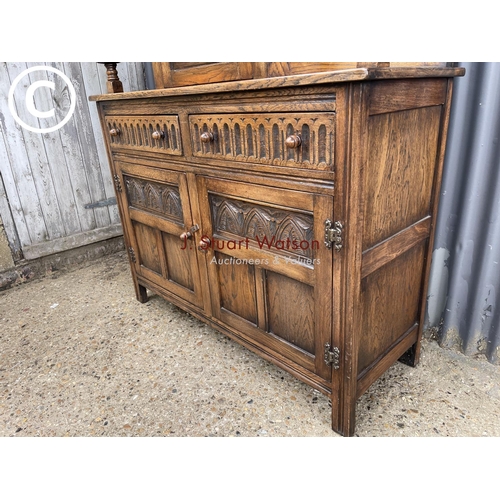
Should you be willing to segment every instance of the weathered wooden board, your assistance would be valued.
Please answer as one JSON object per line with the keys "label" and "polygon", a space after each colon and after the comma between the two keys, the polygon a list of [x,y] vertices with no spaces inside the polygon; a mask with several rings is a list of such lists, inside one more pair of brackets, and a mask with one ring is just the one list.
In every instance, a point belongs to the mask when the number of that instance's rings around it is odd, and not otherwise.
{"label": "weathered wooden board", "polygon": [[[119,217],[116,205],[85,207],[115,197],[95,104],[88,101],[88,96],[106,92],[106,71],[103,65],[90,62],[70,62],[0,63],[0,174],[2,183],[0,213],[16,261],[24,257],[30,259],[87,244],[119,233]],[[8,106],[8,96],[13,80],[25,70],[35,66],[49,66],[59,70],[71,80],[76,92],[76,109],[70,120],[60,129],[46,133],[36,133],[20,126],[15,120]],[[34,117],[26,105],[25,98],[27,87],[40,79],[55,83],[55,88],[39,87],[33,94],[34,108],[42,112],[54,108],[56,116],[63,116],[69,106],[68,90],[62,80],[51,71],[36,71],[23,78],[14,94],[14,105],[20,118],[29,125],[40,128],[52,126],[51,118]],[[118,68],[125,91],[145,90],[145,81],[143,63],[119,63]]]}

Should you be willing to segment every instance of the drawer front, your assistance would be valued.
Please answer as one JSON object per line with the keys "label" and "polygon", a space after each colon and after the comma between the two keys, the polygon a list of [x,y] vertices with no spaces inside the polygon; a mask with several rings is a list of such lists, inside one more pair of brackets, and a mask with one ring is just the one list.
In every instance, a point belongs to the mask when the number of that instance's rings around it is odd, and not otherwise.
{"label": "drawer front", "polygon": [[199,157],[300,168],[320,170],[332,170],[334,161],[335,113],[302,113],[217,114],[191,115],[189,120],[193,154]]}
{"label": "drawer front", "polygon": [[182,144],[178,115],[129,116],[115,115],[105,117],[105,126],[107,131],[109,143],[112,149],[126,148],[135,150],[164,152],[173,155],[182,155]]}

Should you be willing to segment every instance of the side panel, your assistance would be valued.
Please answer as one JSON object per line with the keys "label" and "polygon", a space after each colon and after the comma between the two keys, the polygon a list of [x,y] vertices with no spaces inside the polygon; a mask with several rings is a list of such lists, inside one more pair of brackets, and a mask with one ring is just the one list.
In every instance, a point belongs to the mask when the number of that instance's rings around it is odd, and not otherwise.
{"label": "side panel", "polygon": [[[426,281],[427,257],[429,241],[433,228],[434,196],[439,184],[442,164],[441,150],[446,130],[447,81],[443,79],[423,79],[392,82],[376,82],[372,84],[369,100],[367,159],[363,175],[363,206],[364,218],[362,242],[361,285],[360,307],[361,321],[357,366],[358,380],[357,396],[361,395],[376,378],[409,349],[416,346],[421,332],[422,299]],[[412,363],[418,360],[413,356]]]}

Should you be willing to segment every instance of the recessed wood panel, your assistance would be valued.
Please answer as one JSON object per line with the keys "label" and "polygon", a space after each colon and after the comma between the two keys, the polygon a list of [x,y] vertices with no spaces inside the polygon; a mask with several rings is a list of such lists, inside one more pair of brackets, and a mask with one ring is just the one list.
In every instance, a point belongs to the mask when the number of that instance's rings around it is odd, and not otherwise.
{"label": "recessed wood panel", "polygon": [[256,325],[257,321],[256,291],[255,286],[255,271],[254,266],[244,263],[243,259],[238,259],[216,251],[215,256],[217,263],[213,262],[209,265],[217,265],[220,290],[221,307],[239,316]]}
{"label": "recessed wood panel", "polygon": [[361,283],[361,306],[359,312],[362,316],[359,345],[358,375],[382,354],[418,321],[420,309],[419,304],[423,274],[425,242],[410,250],[391,262],[364,278]]}
{"label": "recessed wood panel", "polygon": [[314,354],[315,350],[314,325],[314,289],[310,286],[277,273],[266,271],[267,310],[268,328],[269,332],[274,334],[310,353]]}
{"label": "recessed wood panel", "polygon": [[441,106],[430,107],[377,115],[369,118],[369,136],[368,155],[364,175],[364,224],[363,251],[429,215],[435,164],[437,159],[437,154]]}
{"label": "recessed wood panel", "polygon": [[145,267],[153,271],[158,274],[162,274],[161,266],[158,248],[158,230],[134,221],[133,225],[138,248],[138,256],[140,265]]}
{"label": "recessed wood panel", "polygon": [[185,244],[178,236],[170,234],[163,233],[163,241],[167,263],[167,271],[168,279],[190,290],[194,290],[192,271],[192,265],[190,257],[190,253],[196,251],[189,239]]}

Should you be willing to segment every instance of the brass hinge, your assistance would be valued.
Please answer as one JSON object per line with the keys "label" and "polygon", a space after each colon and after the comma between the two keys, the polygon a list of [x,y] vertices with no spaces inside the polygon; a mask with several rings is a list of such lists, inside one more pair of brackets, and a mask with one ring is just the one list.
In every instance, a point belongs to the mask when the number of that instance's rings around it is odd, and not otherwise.
{"label": "brass hinge", "polygon": [[324,360],[327,365],[331,365],[334,370],[339,369],[340,365],[340,351],[338,347],[331,348],[331,345],[327,342],[324,347]]}
{"label": "brass hinge", "polygon": [[120,180],[120,178],[116,173],[113,177],[117,193],[118,192],[122,192],[122,188]]}
{"label": "brass hinge", "polygon": [[342,234],[343,228],[343,224],[339,221],[332,222],[331,220],[327,219],[325,222],[325,243],[326,247],[331,249],[333,244],[336,251],[340,251],[343,245]]}

